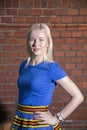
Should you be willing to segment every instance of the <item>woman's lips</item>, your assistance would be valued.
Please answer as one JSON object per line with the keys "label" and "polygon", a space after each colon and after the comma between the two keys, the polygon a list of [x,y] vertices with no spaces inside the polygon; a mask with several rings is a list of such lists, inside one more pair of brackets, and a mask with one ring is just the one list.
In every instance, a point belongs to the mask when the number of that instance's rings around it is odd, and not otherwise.
{"label": "woman's lips", "polygon": [[33,48],[34,51],[39,51],[41,49],[39,48]]}

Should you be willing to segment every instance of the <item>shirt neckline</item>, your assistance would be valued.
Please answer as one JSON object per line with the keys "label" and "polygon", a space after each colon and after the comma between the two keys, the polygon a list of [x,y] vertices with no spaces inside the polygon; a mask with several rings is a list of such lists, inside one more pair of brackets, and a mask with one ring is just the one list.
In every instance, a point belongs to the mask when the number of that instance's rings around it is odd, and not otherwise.
{"label": "shirt neckline", "polygon": [[34,65],[30,65],[30,64],[27,66],[32,67],[36,67],[42,64],[43,63],[45,62],[43,61],[42,61],[39,63]]}

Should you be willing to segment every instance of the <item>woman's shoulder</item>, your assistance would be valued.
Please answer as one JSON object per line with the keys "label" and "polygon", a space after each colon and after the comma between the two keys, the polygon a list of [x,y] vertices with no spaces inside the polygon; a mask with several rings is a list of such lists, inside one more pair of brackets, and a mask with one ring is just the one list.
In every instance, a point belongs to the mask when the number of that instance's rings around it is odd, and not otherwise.
{"label": "woman's shoulder", "polygon": [[25,66],[25,67],[29,64],[30,58],[28,57],[29,58],[25,59],[22,61],[20,66]]}
{"label": "woman's shoulder", "polygon": [[55,61],[51,61],[47,63],[51,66],[50,67],[60,66],[59,65],[56,61]]}

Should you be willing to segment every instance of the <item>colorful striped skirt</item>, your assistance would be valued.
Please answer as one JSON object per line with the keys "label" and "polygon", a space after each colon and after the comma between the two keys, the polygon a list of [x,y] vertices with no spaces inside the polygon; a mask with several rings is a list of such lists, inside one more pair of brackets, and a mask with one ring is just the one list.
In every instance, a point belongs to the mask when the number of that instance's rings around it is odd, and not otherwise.
{"label": "colorful striped skirt", "polygon": [[54,124],[56,125],[42,124],[38,124],[38,120],[37,120],[34,118],[36,110],[37,111],[48,112],[48,106],[25,106],[18,104],[18,107],[15,115],[13,121],[12,126],[12,130],[62,130],[59,124],[60,123]]}

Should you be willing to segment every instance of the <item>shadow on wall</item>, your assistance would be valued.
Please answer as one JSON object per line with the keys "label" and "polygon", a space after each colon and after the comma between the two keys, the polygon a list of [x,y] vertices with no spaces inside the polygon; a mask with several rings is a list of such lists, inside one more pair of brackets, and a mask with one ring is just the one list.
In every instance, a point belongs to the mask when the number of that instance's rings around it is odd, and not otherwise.
{"label": "shadow on wall", "polygon": [[[4,127],[3,123],[4,125],[7,120],[8,115],[6,111],[6,109],[4,105],[5,104],[0,104],[0,130],[10,130],[8,129],[4,129],[3,125]],[[6,122],[6,124],[7,124],[7,123]]]}
{"label": "shadow on wall", "polygon": [[7,114],[5,106],[2,104],[0,104],[0,126],[3,122],[4,124],[7,120],[8,115]]}

